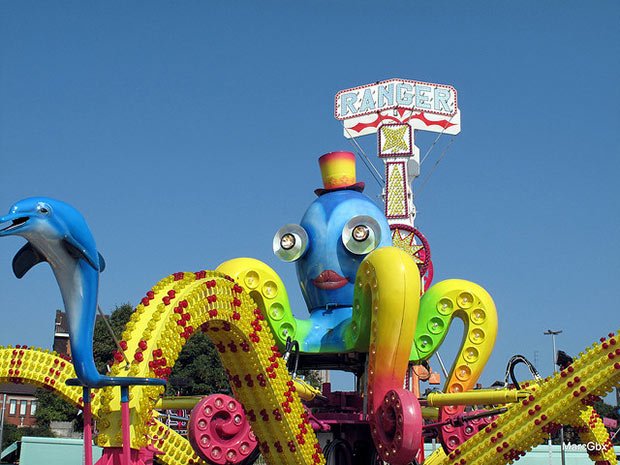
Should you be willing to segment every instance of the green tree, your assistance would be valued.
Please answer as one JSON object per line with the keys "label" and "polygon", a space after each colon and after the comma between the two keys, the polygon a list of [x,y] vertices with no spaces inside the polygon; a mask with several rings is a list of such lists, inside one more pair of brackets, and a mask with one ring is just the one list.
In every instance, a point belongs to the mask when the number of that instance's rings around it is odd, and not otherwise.
{"label": "green tree", "polygon": [[[82,417],[79,413],[79,410],[53,392],[45,389],[39,389],[35,394],[38,400],[38,405],[36,415],[36,428],[19,428],[20,435],[52,436],[53,434],[50,428],[50,421],[73,421],[75,429],[82,429]],[[95,325],[93,343],[94,359],[98,370],[104,374],[107,370],[106,365],[112,358],[116,346],[102,318],[98,318]],[[116,307],[108,319],[115,333],[119,338],[133,310],[131,304],[125,304]]]}
{"label": "green tree", "polygon": [[[103,319],[100,316],[96,321],[94,330],[93,341],[93,354],[96,366],[99,372],[103,374],[107,373],[107,365],[113,360],[113,354],[117,347],[112,336]],[[134,310],[130,303],[125,303],[115,308],[107,320],[119,342],[122,338],[122,333]]]}
{"label": "green tree", "polygon": [[[231,391],[225,371],[222,366],[216,349],[207,335],[201,332],[196,332],[185,344],[173,368],[166,391],[170,395],[206,395],[217,392]],[[113,354],[117,348],[103,320],[98,318],[95,325],[93,349],[96,366],[101,373],[105,373],[107,369],[106,365],[112,360]],[[108,321],[119,341],[123,331],[133,312],[133,307],[127,303],[115,308],[109,317]],[[311,370],[299,371],[311,385],[320,388],[321,382],[317,371]]]}
{"label": "green tree", "polygon": [[[620,408],[611,405],[606,403],[606,402],[602,400],[595,403],[593,406],[601,418],[605,417],[610,418],[616,420],[620,422]],[[618,445],[620,444],[620,432],[614,436],[613,440],[613,444]],[[612,431],[612,436],[615,432]]]}
{"label": "green tree", "polygon": [[21,435],[18,427],[12,424],[4,424],[2,445],[1,448],[3,450],[7,447],[21,438]]}
{"label": "green tree", "polygon": [[222,366],[216,349],[207,335],[201,332],[196,332],[187,342],[180,353],[171,373],[167,390],[168,394],[191,395],[205,395],[217,392],[228,392],[230,389],[226,373]]}
{"label": "green tree", "polygon": [[601,400],[602,401],[596,402],[593,406],[594,408],[601,417],[605,417],[617,420],[620,420],[619,409]]}
{"label": "green tree", "polygon": [[36,414],[36,421],[38,426],[44,428],[49,428],[51,421],[75,421],[78,417],[78,409],[64,400],[54,392],[44,389],[37,389],[36,395],[38,402]]}
{"label": "green tree", "polygon": [[23,436],[34,437],[53,437],[52,431],[47,427],[38,426],[18,428],[16,425],[10,424],[4,424],[2,445],[1,449],[3,450],[11,444],[20,440]]}
{"label": "green tree", "polygon": [[[225,371],[222,367],[215,348],[205,333],[197,332],[185,344],[172,370],[167,389],[167,394],[194,395],[202,395],[229,390],[228,380]],[[95,323],[93,349],[96,366],[101,373],[105,373],[117,347],[104,321],[99,317]],[[127,303],[115,308],[109,317],[108,321],[116,337],[120,340],[125,327],[130,318],[133,311],[131,304]]]}
{"label": "green tree", "polygon": [[[207,335],[201,332],[196,332],[185,344],[172,370],[166,391],[168,395],[206,395],[217,392],[228,392],[230,388],[225,370],[222,366],[216,349]],[[100,372],[105,373],[107,370],[106,366],[112,358],[114,352],[117,348],[103,320],[98,318],[95,326],[94,335],[93,349],[96,366]],[[108,320],[116,336],[120,340],[123,331],[133,312],[133,307],[128,303],[115,307]],[[320,388],[321,382],[317,371],[311,370],[299,371],[311,385]]]}
{"label": "green tree", "polygon": [[303,376],[305,381],[312,386],[318,389],[322,388],[323,381],[320,377],[320,372],[317,370],[299,370],[297,374]]}

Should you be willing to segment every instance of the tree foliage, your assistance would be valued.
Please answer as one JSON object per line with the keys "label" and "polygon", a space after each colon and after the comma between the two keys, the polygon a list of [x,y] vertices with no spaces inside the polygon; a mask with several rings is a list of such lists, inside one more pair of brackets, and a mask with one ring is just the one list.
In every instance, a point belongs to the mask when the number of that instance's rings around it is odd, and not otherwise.
{"label": "tree foliage", "polygon": [[196,332],[187,342],[183,348],[173,368],[169,381],[167,393],[177,395],[205,395],[217,392],[228,392],[230,389],[225,370],[222,366],[216,349],[206,334],[201,332]]}
{"label": "tree foliage", "polygon": [[3,450],[15,442],[21,440],[21,438],[25,436],[32,437],[53,437],[52,431],[47,427],[36,426],[19,428],[15,425],[11,424],[5,424],[4,426],[1,449]]}
{"label": "tree foliage", "polygon": [[78,409],[61,398],[55,393],[46,389],[38,389],[35,395],[37,396],[38,402],[36,413],[36,421],[38,426],[46,428],[49,427],[51,421],[75,421],[78,417]]}
{"label": "tree foliage", "polygon": [[610,418],[616,420],[620,420],[620,416],[618,407],[615,407],[601,400],[602,401],[596,402],[593,406],[594,408],[601,417],[605,417]]}
{"label": "tree foliage", "polygon": [[[170,395],[206,395],[217,392],[228,392],[230,388],[225,370],[222,366],[216,349],[207,335],[201,332],[196,332],[185,344],[172,370],[166,392]],[[106,365],[111,361],[114,352],[117,348],[103,320],[99,318],[95,324],[93,349],[96,366],[101,373],[105,373],[107,369]],[[118,339],[120,339],[123,331],[133,312],[133,307],[128,303],[116,307],[109,317],[108,321]],[[317,387],[321,387],[321,382],[316,371],[301,372],[309,383]]]}
{"label": "tree foliage", "polygon": [[[216,350],[210,340],[205,334],[198,332],[189,339],[183,348],[172,370],[167,389],[167,394],[182,395],[201,395],[230,390],[225,371],[222,367]],[[103,320],[98,318],[95,326],[94,335],[93,349],[96,366],[101,373],[105,373],[117,347]],[[128,303],[116,307],[108,319],[116,337],[120,340],[125,327],[130,318],[134,308]]]}
{"label": "tree foliage", "polygon": [[1,450],[3,450],[10,445],[15,442],[20,440],[22,436],[20,429],[16,426],[12,424],[5,424],[4,426]]}
{"label": "tree foliage", "polygon": [[[230,392],[230,388],[225,370],[222,366],[216,349],[206,333],[196,332],[185,344],[173,368],[166,391],[168,395],[206,395],[218,392]],[[52,436],[49,426],[51,421],[73,421],[79,423],[81,419],[78,410],[51,391],[40,389],[36,394],[39,401],[37,411],[37,436]],[[105,373],[117,347],[104,321],[98,317],[94,328],[93,351],[95,363],[100,373]],[[116,307],[107,320],[119,341],[133,311],[133,307],[128,303]],[[321,381],[316,370],[299,371],[311,385],[321,387]],[[17,436],[10,432],[5,437],[4,443]],[[21,428],[20,433],[32,434],[34,430]]]}
{"label": "tree foliage", "polygon": [[307,383],[314,387],[318,389],[322,388],[323,381],[320,376],[320,372],[317,370],[298,370],[298,374],[302,376]]}
{"label": "tree foliage", "polygon": [[[20,428],[18,439],[23,435],[53,436],[50,426],[51,421],[72,421],[77,429],[81,428],[82,418],[78,409],[61,398],[54,392],[44,389],[38,389],[35,395],[38,400],[35,428]],[[98,370],[104,374],[107,370],[106,364],[111,360],[113,352],[116,348],[114,341],[102,320],[98,318],[95,325],[93,343],[94,359]],[[109,321],[116,335],[120,337],[133,309],[129,303],[117,307],[110,316]]]}
{"label": "tree foliage", "polygon": [[[93,344],[93,353],[96,366],[99,372],[103,374],[107,372],[107,366],[113,358],[113,353],[117,348],[113,338],[109,331],[105,322],[102,318],[97,318],[94,329]],[[109,317],[108,321],[117,339],[120,341],[125,327],[131,316],[133,309],[132,304],[126,303],[115,308]]]}

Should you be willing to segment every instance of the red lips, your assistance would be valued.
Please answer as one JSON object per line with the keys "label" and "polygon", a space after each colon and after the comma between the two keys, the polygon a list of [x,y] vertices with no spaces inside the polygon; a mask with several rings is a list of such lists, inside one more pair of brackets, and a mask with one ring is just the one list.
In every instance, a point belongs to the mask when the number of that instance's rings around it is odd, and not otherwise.
{"label": "red lips", "polygon": [[326,270],[321,272],[318,277],[313,280],[313,284],[320,289],[327,290],[332,290],[340,288],[344,286],[348,283],[348,279],[339,275],[339,274],[332,270]]}

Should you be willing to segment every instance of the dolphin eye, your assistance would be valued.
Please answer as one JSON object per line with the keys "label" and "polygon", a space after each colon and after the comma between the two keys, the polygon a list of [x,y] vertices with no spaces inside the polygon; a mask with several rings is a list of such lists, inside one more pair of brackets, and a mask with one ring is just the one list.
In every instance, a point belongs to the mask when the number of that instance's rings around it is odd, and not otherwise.
{"label": "dolphin eye", "polygon": [[308,235],[304,228],[295,224],[287,224],[278,230],[273,239],[273,250],[275,255],[282,260],[286,262],[292,262],[297,260],[303,256],[307,249],[309,240]]}
{"label": "dolphin eye", "polygon": [[43,203],[38,203],[36,209],[37,207],[37,211],[42,214],[45,215],[49,214],[51,212],[51,208],[47,204]]}
{"label": "dolphin eye", "polygon": [[362,215],[353,218],[347,222],[342,231],[342,242],[349,251],[357,255],[362,255],[367,254],[373,250],[378,246],[381,239],[381,229],[379,224],[373,217]]}

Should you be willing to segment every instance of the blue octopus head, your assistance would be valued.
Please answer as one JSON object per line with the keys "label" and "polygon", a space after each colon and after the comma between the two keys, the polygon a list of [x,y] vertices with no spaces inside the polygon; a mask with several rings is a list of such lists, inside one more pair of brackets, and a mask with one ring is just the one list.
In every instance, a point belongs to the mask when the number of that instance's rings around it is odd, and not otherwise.
{"label": "blue octopus head", "polygon": [[343,188],[330,190],[318,190],[319,196],[306,211],[299,225],[289,224],[281,228],[274,238],[274,250],[277,256],[286,261],[295,262],[299,282],[309,311],[335,307],[351,307],[353,300],[353,293],[355,280],[358,269],[364,257],[377,248],[391,245],[391,235],[388,223],[381,209],[365,195],[354,189]]}

